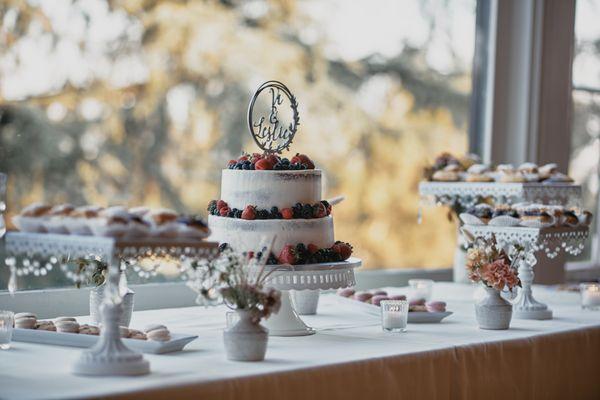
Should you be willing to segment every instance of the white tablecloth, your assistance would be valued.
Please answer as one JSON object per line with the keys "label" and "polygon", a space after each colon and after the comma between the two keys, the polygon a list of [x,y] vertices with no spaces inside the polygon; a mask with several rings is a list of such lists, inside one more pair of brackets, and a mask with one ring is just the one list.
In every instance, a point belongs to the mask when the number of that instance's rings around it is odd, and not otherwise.
{"label": "white tablecloth", "polygon": [[[509,331],[487,331],[478,329],[474,318],[472,286],[437,282],[433,298],[447,301],[449,310],[455,313],[440,324],[410,324],[407,333],[392,335],[382,332],[378,318],[364,313],[352,304],[340,303],[334,294],[322,296],[318,315],[304,317],[305,321],[319,331],[314,336],[288,338],[270,337],[266,361],[255,363],[230,362],[226,360],[222,341],[225,307],[206,308],[196,307],[135,312],[131,326],[135,328],[156,322],[165,324],[174,332],[197,334],[201,336],[182,352],[163,355],[144,355],[151,363],[152,374],[141,377],[115,377],[97,378],[74,376],[69,368],[82,349],[13,342],[12,350],[0,352],[0,399],[41,399],[122,396],[144,393],[144,398],[262,398],[266,399],[365,398],[481,398],[484,394],[487,400],[497,398],[561,398],[559,387],[584,397],[600,398],[600,312],[580,310],[578,295],[535,286],[534,294],[554,309],[555,319],[546,321],[513,320]],[[407,292],[402,287],[389,292]]]}

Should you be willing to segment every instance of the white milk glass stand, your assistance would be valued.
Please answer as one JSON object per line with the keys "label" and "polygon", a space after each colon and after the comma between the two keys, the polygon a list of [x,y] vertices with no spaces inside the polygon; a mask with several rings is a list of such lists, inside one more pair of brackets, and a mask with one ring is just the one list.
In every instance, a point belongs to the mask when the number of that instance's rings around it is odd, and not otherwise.
{"label": "white milk glass stand", "polygon": [[540,320],[552,318],[552,311],[544,304],[536,300],[532,293],[532,285],[534,277],[534,267],[537,261],[535,254],[539,251],[549,258],[554,258],[561,252],[576,255],[581,254],[589,231],[587,227],[573,228],[553,228],[503,227],[484,225],[466,225],[462,228],[476,237],[490,238],[494,235],[499,245],[505,247],[515,244],[525,247],[525,254],[518,267],[519,276],[522,286],[513,302],[514,314],[515,318]]}
{"label": "white milk glass stand", "polygon": [[119,292],[120,268],[121,263],[126,262],[130,265],[136,265],[139,261],[148,260],[153,261],[156,269],[163,259],[173,263],[183,271],[191,262],[214,257],[218,254],[218,243],[181,239],[146,238],[137,240],[116,240],[112,238],[68,235],[10,232],[5,237],[6,254],[5,263],[11,270],[9,285],[16,289],[15,275],[44,275],[57,263],[69,278],[75,273],[68,270],[62,260],[92,257],[98,258],[109,265],[107,295],[101,308],[103,328],[98,342],[91,348],[84,351],[73,366],[73,374],[99,376],[112,375],[142,375],[150,372],[149,362],[143,358],[142,354],[131,350],[124,345],[120,337],[118,323],[122,310],[123,294]]}
{"label": "white milk glass stand", "polygon": [[287,271],[280,270],[273,272],[266,282],[266,286],[275,288],[282,292],[281,299],[282,303],[279,312],[268,319],[262,324],[269,329],[269,334],[273,336],[303,336],[315,334],[315,330],[304,323],[292,306],[290,295],[290,290],[326,290],[343,288],[356,285],[354,269],[360,267],[362,263],[359,258],[350,258],[343,262],[288,266],[266,266],[266,271],[274,269],[291,268]]}
{"label": "white milk glass stand", "polygon": [[[422,205],[451,206],[457,205],[466,210],[466,209],[479,203],[484,199],[490,199],[495,204],[514,204],[520,202],[531,202],[550,205],[581,206],[581,186],[568,183],[508,183],[486,182],[420,182],[419,187],[419,193],[421,197],[418,213],[418,222],[421,223]],[[460,234],[455,255],[455,281],[468,282],[463,268],[464,260],[464,253],[461,247]],[[462,222],[458,221],[459,228]]]}

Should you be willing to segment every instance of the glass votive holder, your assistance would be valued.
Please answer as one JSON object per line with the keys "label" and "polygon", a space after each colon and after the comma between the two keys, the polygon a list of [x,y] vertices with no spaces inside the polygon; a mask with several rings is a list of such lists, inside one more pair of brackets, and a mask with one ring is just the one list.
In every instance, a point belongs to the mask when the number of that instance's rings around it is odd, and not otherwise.
{"label": "glass votive holder", "polygon": [[14,321],[14,313],[11,311],[0,310],[0,349],[3,350],[9,349],[11,344],[12,336]]}
{"label": "glass votive holder", "polygon": [[581,301],[581,305],[583,309],[600,310],[600,283],[591,282],[589,283],[581,283],[580,286]]}
{"label": "glass votive holder", "polygon": [[382,330],[389,332],[406,332],[409,304],[407,300],[382,300],[380,303],[382,323]]}
{"label": "glass votive holder", "polygon": [[423,299],[426,301],[430,301],[432,297],[432,293],[433,289],[434,281],[430,279],[411,279],[407,282],[412,290],[411,300]]}

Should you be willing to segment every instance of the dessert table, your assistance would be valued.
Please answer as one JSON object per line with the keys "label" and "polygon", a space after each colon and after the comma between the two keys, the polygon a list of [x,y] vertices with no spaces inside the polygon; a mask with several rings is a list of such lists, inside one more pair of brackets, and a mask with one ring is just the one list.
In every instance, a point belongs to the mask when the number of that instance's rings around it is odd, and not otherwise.
{"label": "dessert table", "polygon": [[[436,282],[433,297],[448,302],[448,310],[455,312],[440,324],[410,324],[405,334],[389,334],[382,332],[378,318],[368,314],[348,302],[341,302],[335,294],[322,295],[318,315],[303,318],[318,331],[316,335],[301,337],[270,337],[266,361],[255,363],[226,361],[222,340],[222,330],[225,324],[224,307],[194,307],[135,312],[130,326],[137,327],[156,322],[166,324],[171,331],[200,335],[183,352],[164,355],[147,355],[152,367],[151,375],[139,377],[83,377],[70,374],[71,363],[80,355],[80,349],[14,342],[12,350],[0,352],[0,399],[130,398],[137,394],[141,398],[178,399],[419,399],[531,399],[600,398],[600,312],[580,309],[578,294],[539,286],[535,287],[536,296],[554,309],[554,319],[545,321],[513,319],[509,331],[485,331],[477,328],[473,307],[474,285]],[[407,292],[406,288],[388,288],[389,293]]]}

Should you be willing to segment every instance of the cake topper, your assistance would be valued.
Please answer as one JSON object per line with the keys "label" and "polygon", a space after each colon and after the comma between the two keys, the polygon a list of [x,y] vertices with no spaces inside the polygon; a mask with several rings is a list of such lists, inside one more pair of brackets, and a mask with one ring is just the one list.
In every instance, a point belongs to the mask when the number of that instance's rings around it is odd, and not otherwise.
{"label": "cake topper", "polygon": [[[287,87],[281,82],[272,80],[264,83],[256,90],[250,102],[248,109],[248,125],[251,135],[258,146],[266,153],[282,153],[283,150],[288,150],[296,133],[299,122],[298,106],[296,99]],[[263,91],[269,95],[269,103],[264,105],[268,113],[268,117],[260,113],[258,120],[254,122],[254,108],[259,97]],[[279,112],[286,109],[280,109],[278,108],[286,103],[285,98],[287,97],[291,111],[291,121],[286,127],[286,122],[280,120]],[[262,96],[263,100],[261,103],[266,103],[264,98],[268,96]]]}

